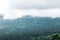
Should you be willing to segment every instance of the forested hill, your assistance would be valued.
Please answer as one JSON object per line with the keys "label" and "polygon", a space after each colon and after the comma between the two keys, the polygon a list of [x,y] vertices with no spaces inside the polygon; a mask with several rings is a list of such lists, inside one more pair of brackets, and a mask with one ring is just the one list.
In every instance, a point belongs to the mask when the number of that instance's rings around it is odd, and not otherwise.
{"label": "forested hill", "polygon": [[4,34],[7,33],[5,34],[10,33],[27,33],[32,32],[30,33],[35,32],[44,33],[45,32],[49,33],[60,32],[60,18],[57,17],[57,18],[44,17],[36,17],[30,16],[26,15],[28,16],[24,16],[22,17],[17,19],[11,20],[10,19],[8,20],[3,19],[3,16],[0,16],[0,33],[2,34]]}

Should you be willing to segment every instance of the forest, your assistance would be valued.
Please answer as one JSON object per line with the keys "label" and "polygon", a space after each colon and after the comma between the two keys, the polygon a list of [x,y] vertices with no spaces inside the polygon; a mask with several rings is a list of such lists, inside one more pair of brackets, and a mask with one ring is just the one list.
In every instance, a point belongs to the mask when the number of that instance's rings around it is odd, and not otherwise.
{"label": "forest", "polygon": [[[53,38],[54,35],[55,38],[60,40],[60,18],[58,17],[54,18],[48,17],[34,17],[29,15],[23,16],[23,17],[11,20],[12,19],[3,19],[3,17],[4,16],[0,15],[0,40],[55,40],[51,38]],[[58,37],[55,37],[56,36]]]}

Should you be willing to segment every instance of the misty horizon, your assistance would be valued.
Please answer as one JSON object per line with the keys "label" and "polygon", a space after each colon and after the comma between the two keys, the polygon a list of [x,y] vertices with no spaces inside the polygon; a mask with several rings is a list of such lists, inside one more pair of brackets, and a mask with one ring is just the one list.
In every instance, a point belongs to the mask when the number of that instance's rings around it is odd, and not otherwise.
{"label": "misty horizon", "polygon": [[59,7],[60,3],[60,0],[0,0],[0,14],[3,15],[4,15],[4,19],[13,19],[24,16],[25,15],[29,15],[43,17],[60,17],[60,5]]}
{"label": "misty horizon", "polygon": [[0,40],[60,40],[60,0],[0,0]]}

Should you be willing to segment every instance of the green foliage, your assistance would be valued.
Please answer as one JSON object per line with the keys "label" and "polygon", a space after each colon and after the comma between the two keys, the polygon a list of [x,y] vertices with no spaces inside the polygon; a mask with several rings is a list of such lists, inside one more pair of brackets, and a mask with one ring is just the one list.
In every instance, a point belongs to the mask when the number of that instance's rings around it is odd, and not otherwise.
{"label": "green foliage", "polygon": [[[54,35],[50,34],[50,37],[48,37],[49,35],[47,34],[48,35],[40,34],[38,33],[36,34],[36,33],[33,33],[31,34],[31,33],[26,33],[26,34],[23,33],[23,34],[18,34],[17,32],[16,34],[7,34],[7,35],[0,35],[0,40],[56,40],[56,39],[59,39],[60,40],[60,37],[59,34],[53,34]],[[50,39],[50,37],[53,39]],[[36,36],[37,34],[38,36]],[[39,34],[39,35],[38,35]]]}
{"label": "green foliage", "polygon": [[0,19],[0,33],[3,34],[1,33],[6,34],[4,33],[8,34],[6,33],[11,33],[14,32],[12,33],[20,32],[22,33],[25,32],[23,33],[28,32],[34,32],[34,31],[42,33],[44,32],[48,32],[48,35],[50,31],[50,33],[53,32],[60,32],[59,29],[60,31],[60,18],[56,18],[44,17],[35,17],[29,16],[25,16],[17,19],[11,20],[4,20],[3,17],[1,21]]}
{"label": "green foliage", "polygon": [[60,40],[60,38],[59,34],[56,34],[52,36],[52,40]]}
{"label": "green foliage", "polygon": [[[51,40],[50,38],[52,38],[52,40],[54,40],[54,39],[60,39],[60,37],[58,35],[51,35],[52,33],[56,33],[57,32],[57,33],[60,33],[60,18],[50,18],[50,17],[32,17],[32,16],[25,16],[17,19],[14,19],[14,20],[5,20],[1,17],[0,19],[2,20],[0,20],[0,40]],[[52,36],[52,37],[51,37]]]}

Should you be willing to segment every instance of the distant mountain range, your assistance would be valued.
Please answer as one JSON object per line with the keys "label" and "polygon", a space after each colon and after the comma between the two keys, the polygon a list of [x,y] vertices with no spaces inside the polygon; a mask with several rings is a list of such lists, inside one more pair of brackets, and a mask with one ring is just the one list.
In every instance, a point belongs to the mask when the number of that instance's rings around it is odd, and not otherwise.
{"label": "distant mountain range", "polygon": [[52,32],[50,33],[55,32],[60,32],[60,18],[57,17],[57,18],[44,17],[35,17],[27,15],[28,16],[24,16],[20,18],[12,20],[8,19],[10,20],[4,20],[2,15],[1,17],[0,15],[0,33],[2,34],[4,34],[7,33],[5,34],[10,33],[22,33],[35,32],[44,33],[45,32],[49,33]]}

